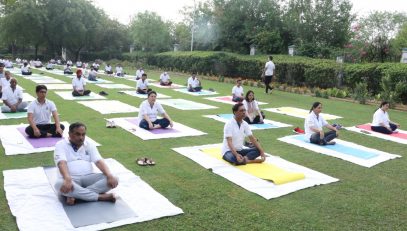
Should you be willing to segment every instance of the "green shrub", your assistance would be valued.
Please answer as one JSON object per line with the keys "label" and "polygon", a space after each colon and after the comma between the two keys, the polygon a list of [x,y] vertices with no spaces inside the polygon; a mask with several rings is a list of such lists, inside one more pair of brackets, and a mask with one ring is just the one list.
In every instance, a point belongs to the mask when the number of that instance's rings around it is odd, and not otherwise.
{"label": "green shrub", "polygon": [[357,83],[354,89],[353,98],[358,101],[359,101],[360,104],[365,104],[367,99],[368,99],[369,95],[367,88],[367,83],[365,82],[361,82]]}
{"label": "green shrub", "polygon": [[398,82],[395,88],[395,96],[398,102],[401,102],[403,104],[407,104],[407,83],[405,82]]}

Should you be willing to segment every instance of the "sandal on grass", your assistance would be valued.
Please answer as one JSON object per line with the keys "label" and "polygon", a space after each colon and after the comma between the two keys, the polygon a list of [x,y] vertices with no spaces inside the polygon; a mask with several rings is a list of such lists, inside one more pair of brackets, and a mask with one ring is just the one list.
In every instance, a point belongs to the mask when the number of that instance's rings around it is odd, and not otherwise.
{"label": "sandal on grass", "polygon": [[145,158],[146,165],[147,164],[152,166],[155,165],[155,161],[154,161],[150,158]]}
{"label": "sandal on grass", "polygon": [[145,157],[141,158],[138,158],[136,161],[137,164],[141,166],[146,166],[149,164],[146,162],[147,158],[143,158]]}

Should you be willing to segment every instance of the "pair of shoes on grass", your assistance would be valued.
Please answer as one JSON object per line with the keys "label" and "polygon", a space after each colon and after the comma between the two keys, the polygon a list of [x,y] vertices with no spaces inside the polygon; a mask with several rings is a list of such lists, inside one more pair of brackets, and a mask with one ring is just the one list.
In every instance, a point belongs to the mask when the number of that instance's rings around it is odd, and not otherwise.
{"label": "pair of shoes on grass", "polygon": [[98,93],[100,94],[98,95],[106,96],[109,94],[104,91],[102,91]]}
{"label": "pair of shoes on grass", "polygon": [[138,158],[136,161],[137,164],[141,166],[153,166],[155,165],[155,161],[150,158],[146,157],[141,157],[143,158]]}
{"label": "pair of shoes on grass", "polygon": [[106,124],[106,128],[116,128],[116,125],[114,121],[112,120],[107,120]]}

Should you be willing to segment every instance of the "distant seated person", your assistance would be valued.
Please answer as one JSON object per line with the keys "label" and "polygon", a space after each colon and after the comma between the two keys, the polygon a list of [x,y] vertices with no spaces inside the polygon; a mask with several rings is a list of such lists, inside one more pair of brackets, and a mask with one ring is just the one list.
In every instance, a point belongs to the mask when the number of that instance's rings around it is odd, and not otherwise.
{"label": "distant seated person", "polygon": [[82,68],[83,64],[82,62],[78,60],[76,63],[76,67],[78,68]]}
{"label": "distant seated person", "polygon": [[137,93],[142,94],[148,94],[148,93],[153,90],[149,88],[149,83],[147,79],[147,74],[145,73],[143,73],[141,79],[140,78],[137,82],[137,88],[136,86]]}
{"label": "distant seated person", "polygon": [[400,125],[390,120],[388,112],[389,108],[389,102],[383,101],[380,105],[380,106],[376,111],[373,116],[373,120],[371,124],[371,129],[376,132],[387,134],[397,133],[396,129],[401,127],[400,126]]}
{"label": "distant seated person", "polygon": [[86,83],[85,79],[82,76],[82,70],[80,69],[79,68],[76,72],[76,77],[72,79],[72,83],[73,89],[72,95],[76,97],[83,96],[88,96],[91,92],[92,91],[88,90],[85,89]]}
{"label": "distant seated person", "polygon": [[68,64],[70,66],[74,65],[72,64],[74,63],[70,60],[69,60],[65,63]]}
{"label": "distant seated person", "polygon": [[196,74],[197,73],[193,72],[191,78],[190,76],[187,83],[188,87],[188,91],[191,92],[198,92],[202,90],[201,83],[196,76]]}
{"label": "distant seated person", "polygon": [[136,80],[142,79],[141,78],[143,73],[144,74],[145,73],[142,67],[141,66],[138,70],[137,68],[136,75]]}
{"label": "distant seated person", "polygon": [[112,73],[113,75],[112,66],[111,68],[110,64],[107,64],[105,67],[105,74],[111,75]]}
{"label": "distant seated person", "polygon": [[0,98],[2,97],[2,93],[4,89],[8,88],[10,85],[11,78],[11,74],[10,71],[5,71],[4,73],[4,77],[0,78]]}
{"label": "distant seated person", "polygon": [[88,80],[91,81],[97,81],[97,70],[95,70],[92,66],[91,70],[88,75]]}
{"label": "distant seated person", "polygon": [[171,86],[172,82],[171,82],[169,74],[167,72],[163,72],[160,76],[160,85],[165,86]]}
{"label": "distant seated person", "polygon": [[96,69],[96,73],[99,69],[99,65],[100,66],[98,63],[94,62],[95,63],[92,63],[91,69],[92,67],[95,71]]}
{"label": "distant seated person", "polygon": [[32,75],[32,73],[30,67],[26,61],[21,68],[21,71],[22,75]]}
{"label": "distant seated person", "polygon": [[71,69],[71,65],[70,64],[66,64],[64,68],[64,74],[69,74],[69,75],[73,74],[73,71]]}
{"label": "distant seated person", "polygon": [[5,88],[2,95],[1,99],[3,100],[3,104],[4,104],[1,108],[1,112],[4,113],[8,113],[23,112],[27,111],[26,108],[28,104],[26,103],[28,102],[23,102],[23,91],[21,87],[17,86],[17,81],[15,78],[11,78],[10,82],[10,86]]}
{"label": "distant seated person", "polygon": [[63,64],[62,63],[61,59],[57,59],[56,63],[59,65]]}
{"label": "distant seated person", "polygon": [[[77,199],[84,201],[106,201],[115,203],[116,199],[113,193],[107,193],[112,189],[118,187],[118,179],[114,176],[112,174],[100,154],[96,146],[85,139],[87,128],[83,123],[77,122],[69,125],[69,138],[61,140],[56,144],[54,152],[54,160],[59,172],[58,180],[55,186],[66,199],[66,205],[74,205]],[[102,173],[94,173],[92,162],[101,172]]]}
{"label": "distant seated person", "polygon": [[246,110],[246,117],[243,119],[249,124],[263,124],[264,122],[265,115],[260,110],[258,104],[259,103],[255,100],[254,93],[252,90],[249,90],[246,94],[245,98],[243,102],[244,107]]}
{"label": "distant seated person", "polygon": [[[232,107],[232,111],[234,115],[232,119],[225,124],[224,129],[224,133],[222,149],[223,159],[235,165],[243,165],[251,163],[261,163],[265,161],[266,157],[264,152],[262,148],[253,134],[248,124],[244,120],[246,111],[242,103],[237,103]],[[245,137],[249,137],[249,139],[254,146],[255,147],[245,148],[244,143]],[[261,159],[257,159],[260,155]]]}
{"label": "distant seated person", "polygon": [[[64,125],[60,124],[59,116],[55,104],[50,100],[46,99],[47,89],[46,85],[36,85],[36,91],[37,99],[29,104],[27,109],[29,126],[25,130],[26,134],[31,138],[61,137],[63,136]],[[51,114],[55,122],[53,125],[51,122]]]}
{"label": "distant seated person", "polygon": [[46,68],[46,70],[53,70],[54,68],[54,64],[50,62],[48,62]]}
{"label": "distant seated person", "polygon": [[232,88],[232,101],[235,102],[242,102],[244,98],[244,91],[242,85],[241,87],[242,81],[241,79],[237,79],[236,81],[236,85]]}
{"label": "distant seated person", "polygon": [[[160,103],[156,102],[156,98],[157,94],[155,91],[150,91],[148,94],[148,98],[142,102],[139,109],[139,113],[138,118],[140,122],[138,127],[148,130],[156,129],[161,128],[167,128],[168,126],[173,127],[173,123],[171,119],[168,114],[167,114],[163,108]],[[157,115],[161,115],[163,118],[159,119]]]}
{"label": "distant seated person", "polygon": [[[324,119],[321,114],[322,108],[322,104],[319,102],[315,102],[312,106],[309,115],[305,120],[304,127],[306,140],[310,142],[319,145],[333,145],[336,143],[332,140],[338,137],[339,132],[337,128],[327,123]],[[330,132],[324,132],[323,127],[329,128]]]}
{"label": "distant seated person", "polygon": [[34,66],[35,68],[39,68],[43,67],[43,66],[42,62],[38,59],[35,61],[34,62]]}
{"label": "distant seated person", "polygon": [[13,62],[12,64],[11,60],[6,60],[5,63],[5,68],[11,69],[12,67],[13,69]]}
{"label": "distant seated person", "polygon": [[122,64],[118,64],[116,67],[116,76],[119,77],[124,77],[123,69],[121,65]]}

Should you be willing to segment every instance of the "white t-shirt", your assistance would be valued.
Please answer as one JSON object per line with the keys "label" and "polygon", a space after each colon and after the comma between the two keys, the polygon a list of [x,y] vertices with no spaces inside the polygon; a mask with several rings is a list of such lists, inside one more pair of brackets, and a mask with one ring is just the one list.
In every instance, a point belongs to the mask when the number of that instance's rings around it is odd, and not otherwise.
{"label": "white t-shirt", "polygon": [[80,78],[76,77],[72,79],[72,85],[75,90],[80,91],[84,90],[84,86],[86,85],[86,82],[84,78],[82,77]]}
{"label": "white t-shirt", "polygon": [[121,74],[123,70],[123,68],[118,66],[116,68],[116,74]]}
{"label": "white t-shirt", "polygon": [[244,91],[242,86],[239,87],[235,85],[232,89],[232,95],[235,95],[237,97],[243,97]]}
{"label": "white t-shirt", "polygon": [[188,89],[191,84],[192,89],[193,88],[199,87],[199,82],[198,78],[194,77],[196,78],[194,79],[191,77],[193,76],[189,77],[188,82]]}
{"label": "white t-shirt", "polygon": [[254,100],[250,102],[245,101],[247,100],[243,100],[243,102],[242,102],[251,121],[252,120],[256,117],[258,110],[259,112],[258,102],[255,100]]}
{"label": "white t-shirt", "polygon": [[37,98],[36,100],[31,102],[28,107],[27,109],[27,113],[29,113],[33,114],[34,123],[37,124],[50,124],[51,122],[51,113],[55,111],[57,111],[57,109],[54,103],[50,100],[46,99],[44,104],[40,104]]}
{"label": "white t-shirt", "polygon": [[308,140],[310,139],[311,135],[315,133],[315,132],[311,130],[311,126],[313,128],[316,128],[320,130],[325,126],[328,124],[321,115],[320,113],[318,117],[317,117],[315,113],[312,111],[311,111],[305,120],[304,124],[305,136],[307,139]]}
{"label": "white t-shirt", "polygon": [[12,105],[16,104],[19,100],[19,99],[23,99],[23,91],[21,87],[17,86],[16,85],[16,89],[13,91],[11,87],[7,87],[3,89],[2,99],[3,101],[7,100],[8,103]]}
{"label": "white t-shirt", "polygon": [[2,91],[6,88],[10,86],[10,82],[11,78],[8,80],[4,77],[5,78],[0,78],[0,86],[2,87]]}
{"label": "white t-shirt", "polygon": [[144,75],[144,70],[140,69],[139,68],[136,72],[136,76],[137,78],[141,78],[142,76],[143,73]]}
{"label": "white t-shirt", "polygon": [[108,72],[112,71],[112,67],[110,66],[105,66],[105,71]]}
{"label": "white t-shirt", "polygon": [[27,66],[22,66],[21,69],[22,72],[30,72],[30,68],[27,64]]}
{"label": "white t-shirt", "polygon": [[227,137],[231,137],[233,146],[237,151],[239,151],[243,149],[244,141],[246,136],[251,136],[252,132],[248,124],[248,123],[243,120],[239,127],[237,121],[233,118],[225,124],[224,129],[224,136],[222,148],[222,154],[224,154],[228,151],[230,151],[227,140]]}
{"label": "white t-shirt", "polygon": [[373,116],[373,120],[371,126],[383,126],[379,124],[382,123],[387,127],[391,126],[390,125],[390,120],[387,112],[386,112],[379,108],[380,109],[377,109]]}
{"label": "white t-shirt", "polygon": [[142,79],[138,79],[140,80],[137,80],[137,89],[140,88],[142,90],[148,89],[148,87],[149,83],[147,79],[146,78],[143,82]]}
{"label": "white t-shirt", "polygon": [[170,80],[170,76],[168,74],[162,73],[160,76],[160,80],[163,82],[168,82]]}
{"label": "white t-shirt", "polygon": [[54,161],[56,165],[63,160],[67,162],[68,169],[71,176],[80,176],[87,175],[93,173],[92,163],[95,163],[102,159],[100,154],[95,145],[89,142],[85,139],[84,143],[76,152],[68,139],[64,139],[60,141],[55,145],[54,156]]}
{"label": "white t-shirt", "polygon": [[265,76],[272,76],[274,73],[275,66],[273,62],[272,61],[268,61],[265,65],[266,70],[265,72]]}
{"label": "white t-shirt", "polygon": [[144,100],[140,105],[138,118],[139,118],[140,122],[143,118],[144,120],[144,115],[147,115],[149,118],[151,122],[153,122],[157,119],[157,115],[160,115],[165,113],[165,111],[159,102],[155,102],[152,108],[147,100]]}

